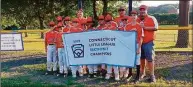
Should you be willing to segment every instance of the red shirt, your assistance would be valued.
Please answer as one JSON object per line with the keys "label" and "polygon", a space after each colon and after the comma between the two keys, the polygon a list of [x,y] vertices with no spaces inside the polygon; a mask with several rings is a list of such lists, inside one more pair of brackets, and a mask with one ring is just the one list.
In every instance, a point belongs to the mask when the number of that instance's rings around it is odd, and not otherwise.
{"label": "red shirt", "polygon": [[[155,18],[155,17],[147,15],[148,16],[145,16],[144,20],[142,20],[138,19],[139,22],[144,24],[145,27],[155,27],[153,28],[158,29],[158,23],[156,19]],[[155,31],[153,30],[145,30],[144,28],[144,34],[143,43],[147,43],[153,41],[155,38]]]}
{"label": "red shirt", "polygon": [[60,32],[57,34],[56,43],[57,48],[64,48],[64,46],[62,38],[63,33],[61,32]]}
{"label": "red shirt", "polygon": [[47,45],[50,44],[55,44],[56,40],[56,37],[58,32],[52,30],[45,33],[45,42]]}
{"label": "red shirt", "polygon": [[105,24],[104,30],[117,30],[117,23],[113,21],[110,21],[108,25],[108,23]]}
{"label": "red shirt", "polygon": [[76,18],[78,19],[78,23],[80,27],[80,28],[85,29],[86,29],[85,24],[87,21],[87,19],[85,18]]}
{"label": "red shirt", "polygon": [[136,29],[137,35],[137,43],[139,43],[140,42],[143,35],[142,29],[139,23],[136,23],[136,25],[133,25],[130,23],[126,25],[125,30],[125,31],[129,31],[133,29]]}
{"label": "red shirt", "polygon": [[129,16],[126,15],[122,17],[117,17],[113,20],[117,23],[118,27],[122,26],[122,19],[126,17],[129,24],[131,22],[132,18]]}
{"label": "red shirt", "polygon": [[70,33],[74,33],[81,32],[84,30],[82,29],[81,28],[72,26],[70,29]]}
{"label": "red shirt", "polygon": [[51,30],[45,33],[45,48],[47,52],[47,45],[52,44],[56,44],[56,41],[57,33],[59,33],[53,30]]}
{"label": "red shirt", "polygon": [[70,27],[72,26],[67,26],[63,28],[63,32],[65,33],[69,33],[70,31]]}
{"label": "red shirt", "polygon": [[105,26],[105,24],[103,25],[99,25],[95,28],[98,30],[103,30]]}

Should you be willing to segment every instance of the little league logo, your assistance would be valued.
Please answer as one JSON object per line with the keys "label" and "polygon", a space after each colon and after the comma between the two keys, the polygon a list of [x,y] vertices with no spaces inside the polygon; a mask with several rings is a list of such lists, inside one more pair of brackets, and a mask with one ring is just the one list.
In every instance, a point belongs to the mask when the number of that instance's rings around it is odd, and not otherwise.
{"label": "little league logo", "polygon": [[84,57],[84,45],[80,44],[75,44],[71,46],[74,57],[75,58],[80,58]]}

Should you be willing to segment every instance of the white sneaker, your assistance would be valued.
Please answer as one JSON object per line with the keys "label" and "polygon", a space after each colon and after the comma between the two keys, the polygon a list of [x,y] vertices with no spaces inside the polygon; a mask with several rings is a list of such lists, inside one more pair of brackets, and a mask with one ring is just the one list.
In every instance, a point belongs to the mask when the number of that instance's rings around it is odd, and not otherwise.
{"label": "white sneaker", "polygon": [[125,73],[124,76],[124,78],[127,78],[128,77],[128,73]]}
{"label": "white sneaker", "polygon": [[123,78],[124,76],[123,72],[120,72],[120,78]]}
{"label": "white sneaker", "polygon": [[76,74],[75,74],[71,76],[74,78],[76,78]]}
{"label": "white sneaker", "polygon": [[106,74],[105,80],[106,78],[107,80],[110,79],[110,74]]}
{"label": "white sneaker", "polygon": [[119,75],[120,74],[115,74],[115,80],[118,81],[120,80]]}
{"label": "white sneaker", "polygon": [[81,77],[84,75],[81,73],[78,75]]}

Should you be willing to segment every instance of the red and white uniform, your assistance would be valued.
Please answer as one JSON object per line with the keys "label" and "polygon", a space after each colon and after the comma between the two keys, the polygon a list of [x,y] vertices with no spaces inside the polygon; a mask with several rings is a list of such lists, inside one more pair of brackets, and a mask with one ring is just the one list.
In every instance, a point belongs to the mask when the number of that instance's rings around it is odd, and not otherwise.
{"label": "red and white uniform", "polygon": [[62,38],[63,32],[59,32],[57,35],[57,37],[56,41],[58,53],[59,65],[59,73],[62,74],[67,74],[67,65],[68,67],[67,62],[65,52],[63,40]]}
{"label": "red and white uniform", "polygon": [[[76,33],[84,31],[83,30],[80,25],[76,24],[78,23],[78,19],[77,18],[73,18],[75,19],[72,19],[72,26],[70,28],[70,33]],[[73,77],[76,77],[76,71],[78,70],[80,76],[83,76],[83,71],[82,66],[71,66],[72,74]]]}
{"label": "red and white uniform", "polygon": [[57,69],[57,59],[56,58],[57,54],[56,49],[57,51],[56,44],[56,40],[57,32],[53,30],[51,30],[45,33],[45,46],[47,54],[47,71],[56,71]]}

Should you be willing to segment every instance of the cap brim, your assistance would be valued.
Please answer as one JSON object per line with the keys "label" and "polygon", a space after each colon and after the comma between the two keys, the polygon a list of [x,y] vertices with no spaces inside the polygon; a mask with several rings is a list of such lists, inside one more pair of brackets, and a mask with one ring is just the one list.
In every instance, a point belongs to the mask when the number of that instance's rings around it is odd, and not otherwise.
{"label": "cap brim", "polygon": [[147,8],[139,8],[140,11],[142,9],[147,10]]}

